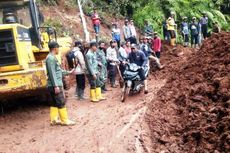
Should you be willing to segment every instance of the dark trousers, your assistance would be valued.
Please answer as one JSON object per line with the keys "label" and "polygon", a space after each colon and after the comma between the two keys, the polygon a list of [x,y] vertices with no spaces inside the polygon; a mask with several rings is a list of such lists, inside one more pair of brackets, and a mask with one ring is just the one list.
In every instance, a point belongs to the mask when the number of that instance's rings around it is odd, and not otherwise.
{"label": "dark trousers", "polygon": [[138,75],[139,75],[142,81],[146,80],[145,73],[143,69],[139,69],[138,71]]}
{"label": "dark trousers", "polygon": [[95,25],[97,24],[93,25],[94,26],[94,30],[96,34],[98,34],[100,29],[100,25]]}
{"label": "dark trousers", "polygon": [[48,87],[48,90],[52,99],[51,103],[50,101],[50,106],[52,107],[56,107],[60,109],[65,107],[65,101],[66,103],[63,89],[63,87],[58,87],[60,88],[60,92],[59,94],[55,94],[54,87]]}
{"label": "dark trousers", "polygon": [[189,42],[189,34],[184,34],[183,36],[184,42]]}
{"label": "dark trousers", "polygon": [[114,85],[115,84],[116,72],[116,65],[113,65],[109,64],[108,69],[109,73],[109,77],[111,85]]}
{"label": "dark trousers", "polygon": [[130,37],[129,40],[130,38],[130,43],[133,44],[137,44],[137,40],[136,37]]}
{"label": "dark trousers", "polygon": [[191,35],[191,44],[198,44],[198,34],[194,35]]}
{"label": "dark trousers", "polygon": [[76,81],[77,87],[75,88],[83,90],[85,89],[85,75],[83,74],[80,74],[76,75]]}
{"label": "dark trousers", "polygon": [[170,35],[168,30],[163,30],[163,32],[164,40],[165,40],[169,41],[170,39]]}
{"label": "dark trousers", "polygon": [[208,28],[207,24],[203,24],[201,28],[203,37],[204,39],[207,38]]}
{"label": "dark trousers", "polygon": [[102,87],[104,84],[97,75],[97,79],[95,80],[94,81],[93,76],[88,74],[87,77],[90,85],[90,89],[95,89],[99,87]]}
{"label": "dark trousers", "polygon": [[155,52],[157,58],[160,59],[160,52]]}
{"label": "dark trousers", "polygon": [[124,72],[126,68],[127,67],[123,64],[120,64],[119,69],[121,73],[122,77],[124,73]]}

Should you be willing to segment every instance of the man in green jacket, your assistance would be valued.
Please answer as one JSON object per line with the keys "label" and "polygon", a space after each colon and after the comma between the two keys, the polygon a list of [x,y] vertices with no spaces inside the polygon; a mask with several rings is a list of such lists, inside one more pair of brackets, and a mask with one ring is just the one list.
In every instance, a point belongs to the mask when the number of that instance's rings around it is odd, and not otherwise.
{"label": "man in green jacket", "polygon": [[102,92],[108,91],[107,90],[105,86],[107,78],[107,62],[105,52],[105,42],[101,41],[99,41],[99,48],[97,52],[97,59],[99,67],[100,79],[103,83],[104,83],[102,87],[101,86]]}
{"label": "man in green jacket", "polygon": [[[59,45],[57,42],[53,41],[52,40],[49,44],[50,53],[47,56],[46,61],[46,65],[48,80],[48,89],[50,93],[52,100],[50,110],[51,125],[59,125],[57,124],[65,125],[73,125],[76,123],[68,119],[67,111],[65,105],[65,98],[63,90],[63,84],[62,80],[64,75],[66,75],[70,74],[74,72],[74,70],[70,71],[66,71],[62,69],[56,57],[57,54],[58,56],[59,50]],[[59,117],[60,115],[60,119],[59,121]]]}
{"label": "man in green jacket", "polygon": [[96,41],[92,41],[91,43],[90,41],[90,48],[87,53],[86,56],[86,64],[88,72],[88,75],[87,75],[90,85],[90,97],[92,102],[97,102],[101,100],[106,100],[104,99],[106,98],[102,97],[101,90],[101,86],[103,86],[103,82],[100,79],[99,70],[98,66],[97,55],[96,53],[98,49],[97,48],[97,43]]}

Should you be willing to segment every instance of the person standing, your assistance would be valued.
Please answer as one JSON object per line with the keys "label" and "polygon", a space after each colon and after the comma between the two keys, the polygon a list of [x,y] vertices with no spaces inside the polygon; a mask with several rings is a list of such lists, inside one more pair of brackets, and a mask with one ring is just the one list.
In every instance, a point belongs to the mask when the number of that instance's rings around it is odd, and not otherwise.
{"label": "person standing", "polygon": [[155,61],[159,69],[163,68],[162,67],[158,58],[154,56],[155,54],[151,48],[148,42],[148,39],[145,37],[143,41],[143,44],[141,50],[145,55],[147,59],[149,59],[151,61]]}
{"label": "person standing", "polygon": [[173,12],[171,12],[171,16],[168,18],[167,23],[167,29],[170,35],[170,44],[171,46],[175,46],[176,44],[176,30],[175,32],[176,28],[175,19],[174,20],[175,16],[175,13]]}
{"label": "person standing", "polygon": [[187,17],[183,17],[183,22],[181,24],[181,31],[183,38],[184,42],[184,46],[187,47],[188,47],[189,43],[189,26],[187,22]]}
{"label": "person standing", "polygon": [[170,39],[169,33],[167,29],[167,22],[165,18],[164,21],[162,23],[163,34],[164,40],[166,40],[168,43]]}
{"label": "person standing", "polygon": [[[68,71],[61,69],[61,67],[56,57],[59,53],[59,45],[57,42],[53,41],[50,41],[48,45],[50,52],[47,56],[46,59],[46,66],[48,79],[47,82],[48,90],[51,96],[52,100],[50,110],[51,125],[58,125],[58,124],[70,126],[68,125],[75,125],[75,122],[68,119],[67,110],[65,104],[65,97],[63,89],[63,84],[62,80],[64,75],[72,74],[74,73],[74,69],[70,71]],[[58,119],[60,116],[60,120]]]}
{"label": "person standing", "polygon": [[96,53],[98,49],[97,48],[97,42],[95,41],[91,41],[90,44],[90,48],[87,53],[86,55],[86,59],[87,75],[89,81],[90,87],[90,96],[91,102],[99,102],[101,100],[105,100],[105,99],[102,95],[101,91],[101,87],[103,84],[104,83],[100,81],[99,74],[98,66],[97,55]]}
{"label": "person standing", "polygon": [[97,36],[99,34],[100,28],[101,20],[97,12],[96,13],[96,9],[94,7],[94,11],[91,17],[91,18],[93,24],[94,30]]}
{"label": "person standing", "polygon": [[201,31],[204,39],[208,38],[207,37],[208,31],[208,18],[206,14],[207,13],[203,13],[203,15],[200,20],[201,27]]}
{"label": "person standing", "polygon": [[103,41],[99,41],[99,48],[97,52],[97,58],[99,69],[100,75],[100,79],[103,83],[102,88],[101,86],[102,92],[103,92],[107,91],[106,87],[107,73],[107,64],[106,55],[104,49],[105,51],[105,42]]}
{"label": "person standing", "polygon": [[131,49],[132,47],[132,50],[128,57],[130,63],[134,63],[139,66],[142,67],[138,70],[138,74],[143,82],[144,82],[144,93],[146,94],[148,93],[148,89],[147,80],[145,75],[144,68],[147,64],[147,58],[143,52],[139,50],[138,49],[136,44],[132,44]]}
{"label": "person standing", "polygon": [[80,48],[78,47],[81,46],[79,43],[80,42],[75,42],[75,46],[73,50],[74,52],[75,62],[75,66],[76,82],[76,96],[77,96],[79,100],[85,100],[84,94],[85,86],[85,77],[86,67],[84,57],[82,52]]}
{"label": "person standing", "polygon": [[159,60],[160,62],[161,45],[162,47],[160,36],[159,38],[158,33],[155,32],[154,35],[153,44],[152,42],[153,46],[153,51],[154,51],[156,56]]}
{"label": "person standing", "polygon": [[129,21],[127,20],[125,20],[125,24],[123,28],[124,36],[125,41],[130,41],[131,36],[132,36],[130,27],[129,26]]}
{"label": "person standing", "polygon": [[136,28],[135,28],[133,20],[130,20],[130,25],[129,25],[131,32],[131,41],[130,39],[131,43],[132,44],[137,44],[137,35]]}
{"label": "person standing", "polygon": [[148,20],[145,20],[144,31],[143,30],[144,36],[148,37],[152,37],[153,35],[153,29],[152,25],[149,24]]}
{"label": "person standing", "polygon": [[129,53],[128,55],[125,49],[125,45],[126,45],[124,41],[122,44],[121,42],[121,47],[119,48],[118,55],[118,59],[120,63],[119,69],[120,69],[122,76],[125,70],[125,65],[128,61],[128,57]]}
{"label": "person standing", "polygon": [[116,41],[110,41],[110,46],[107,50],[106,52],[106,56],[108,63],[108,69],[109,73],[108,74],[110,79],[111,87],[116,88],[116,86],[115,82],[116,76],[117,64],[119,61],[117,57],[116,44],[117,46]]}
{"label": "person standing", "polygon": [[198,37],[200,29],[199,30],[199,25],[196,21],[196,17],[193,17],[192,19],[192,23],[190,25],[189,30],[190,28],[191,38],[191,46],[195,48],[196,47],[198,47]]}
{"label": "person standing", "polygon": [[115,24],[117,23],[113,24],[112,33],[112,40],[115,40],[117,43],[118,47],[120,47],[121,34],[120,29],[119,29],[117,24]]}
{"label": "person standing", "polygon": [[130,41],[126,41],[125,50],[128,55],[131,51],[131,42]]}

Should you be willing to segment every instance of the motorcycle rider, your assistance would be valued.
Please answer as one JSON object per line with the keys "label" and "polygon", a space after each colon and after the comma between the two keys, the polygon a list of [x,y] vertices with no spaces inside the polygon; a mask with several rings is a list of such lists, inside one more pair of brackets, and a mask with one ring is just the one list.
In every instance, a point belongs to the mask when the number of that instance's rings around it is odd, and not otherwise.
{"label": "motorcycle rider", "polygon": [[146,94],[148,93],[147,82],[147,81],[144,70],[144,66],[146,66],[148,61],[146,56],[145,55],[142,51],[138,50],[138,46],[136,44],[132,44],[131,47],[131,53],[130,53],[128,58],[130,63],[134,63],[139,66],[142,67],[138,70],[138,74],[143,82],[144,82],[144,91],[145,89],[144,93]]}

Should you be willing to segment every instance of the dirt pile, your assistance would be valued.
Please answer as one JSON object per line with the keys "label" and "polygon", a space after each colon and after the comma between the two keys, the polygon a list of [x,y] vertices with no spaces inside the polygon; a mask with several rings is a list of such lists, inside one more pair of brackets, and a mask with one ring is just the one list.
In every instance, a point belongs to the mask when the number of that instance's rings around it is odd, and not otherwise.
{"label": "dirt pile", "polygon": [[[155,101],[151,103],[150,110],[153,112],[148,116],[152,117],[158,115],[158,120],[160,119],[159,123],[154,122],[157,117],[150,119],[150,127],[152,131],[152,136],[153,144],[159,144],[152,147],[157,151],[174,152],[221,152],[230,152],[230,72],[230,46],[229,42],[230,38],[230,33],[213,34],[208,40],[206,40],[200,50],[192,54],[189,58],[186,63],[175,69],[174,69],[166,84],[158,94],[159,96],[157,101],[161,102],[160,106],[162,110],[156,111]],[[174,67],[179,65],[173,64]]]}

